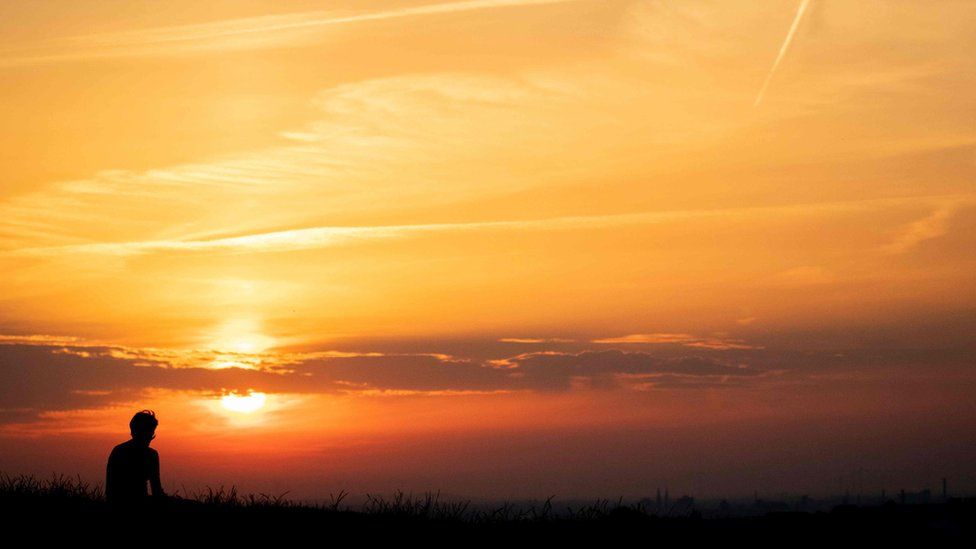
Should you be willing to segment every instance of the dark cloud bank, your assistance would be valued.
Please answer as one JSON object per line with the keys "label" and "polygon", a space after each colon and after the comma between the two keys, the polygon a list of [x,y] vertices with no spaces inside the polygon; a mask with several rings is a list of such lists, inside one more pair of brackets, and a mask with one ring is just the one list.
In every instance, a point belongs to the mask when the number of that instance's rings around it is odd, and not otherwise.
{"label": "dark cloud bank", "polygon": [[220,393],[226,391],[254,391],[293,393],[417,392],[422,393],[516,391],[555,392],[590,388],[609,389],[646,389],[654,387],[689,387],[735,385],[737,380],[757,379],[768,370],[736,363],[723,356],[658,356],[642,351],[629,352],[616,349],[573,352],[544,351],[525,353],[497,360],[480,361],[433,354],[367,354],[347,356],[320,356],[309,354],[278,363],[268,363],[256,371],[237,367],[215,369],[199,366],[175,367],[162,360],[111,347],[76,347],[0,344],[0,422],[31,420],[42,411],[93,408],[135,400],[146,388]]}

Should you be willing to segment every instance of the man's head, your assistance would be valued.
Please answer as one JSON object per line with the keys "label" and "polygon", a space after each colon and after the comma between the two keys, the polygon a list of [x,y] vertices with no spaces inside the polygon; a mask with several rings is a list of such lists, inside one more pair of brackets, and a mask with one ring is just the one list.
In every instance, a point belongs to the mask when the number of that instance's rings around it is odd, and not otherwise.
{"label": "man's head", "polygon": [[148,445],[151,440],[155,437],[154,431],[158,425],[158,421],[155,416],[154,412],[150,410],[142,410],[134,415],[129,424],[132,438]]}

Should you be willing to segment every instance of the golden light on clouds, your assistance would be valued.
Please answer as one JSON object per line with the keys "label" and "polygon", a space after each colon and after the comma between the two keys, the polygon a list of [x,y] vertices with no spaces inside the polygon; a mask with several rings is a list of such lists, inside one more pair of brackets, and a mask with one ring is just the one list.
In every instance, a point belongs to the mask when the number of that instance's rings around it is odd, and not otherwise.
{"label": "golden light on clouds", "polygon": [[275,339],[262,333],[258,321],[252,318],[229,320],[221,323],[205,346],[213,350],[244,354],[252,354],[264,352],[275,344]]}

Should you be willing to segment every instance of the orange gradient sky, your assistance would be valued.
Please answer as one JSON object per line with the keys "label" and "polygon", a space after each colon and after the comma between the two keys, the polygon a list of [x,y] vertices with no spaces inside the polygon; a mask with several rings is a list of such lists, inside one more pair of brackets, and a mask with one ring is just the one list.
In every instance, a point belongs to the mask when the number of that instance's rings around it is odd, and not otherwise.
{"label": "orange gradient sky", "polygon": [[975,490],[976,291],[976,4],[967,1],[427,0],[4,2],[0,17],[0,470],[79,473],[98,481],[110,446],[125,437],[127,420],[137,408],[157,409],[164,484],[291,490],[305,498],[346,490],[438,489],[476,497],[644,495],[661,486],[708,495],[791,490],[818,493],[848,490],[852,470],[866,489],[924,488],[949,475],[955,485]]}

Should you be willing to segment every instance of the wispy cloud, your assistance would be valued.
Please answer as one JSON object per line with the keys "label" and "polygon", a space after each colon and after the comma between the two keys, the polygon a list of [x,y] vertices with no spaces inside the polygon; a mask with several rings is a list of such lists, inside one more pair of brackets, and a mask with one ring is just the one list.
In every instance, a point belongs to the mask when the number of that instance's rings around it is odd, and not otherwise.
{"label": "wispy cloud", "polygon": [[447,2],[362,13],[342,14],[331,11],[313,11],[227,20],[207,23],[146,29],[54,39],[41,44],[12,48],[0,52],[0,67],[8,67],[96,58],[175,54],[182,54],[201,51],[219,51],[276,47],[305,39],[301,32],[332,26],[374,21],[473,11],[577,2],[582,0],[470,0],[455,2]]}
{"label": "wispy cloud", "polygon": [[948,222],[954,214],[957,208],[956,204],[948,204],[938,208],[930,214],[907,225],[900,232],[892,241],[881,248],[882,253],[893,255],[906,253],[923,242],[946,234]]}
{"label": "wispy cloud", "polygon": [[465,359],[442,353],[405,352],[391,353],[372,351],[352,351],[326,350],[302,352],[289,352],[273,350],[261,352],[245,352],[225,349],[219,346],[195,348],[134,347],[73,336],[65,336],[38,334],[15,335],[11,334],[0,334],[0,346],[18,346],[44,348],[55,354],[70,355],[85,358],[99,357],[130,361],[137,366],[150,366],[166,368],[195,368],[217,370],[233,368],[248,370],[257,370],[279,374],[291,373],[290,366],[312,361],[335,359],[399,357],[423,357],[442,362],[464,362]]}
{"label": "wispy cloud", "polygon": [[84,345],[85,342],[83,338],[72,336],[62,336],[42,334],[28,334],[24,335],[6,334],[0,334],[0,344],[19,345],[35,345],[46,346],[69,345]]}
{"label": "wispy cloud", "polygon": [[[554,177],[567,177],[563,156],[572,144],[559,141],[569,133],[548,118],[587,108],[588,102],[565,92],[566,88],[595,93],[568,80],[528,74],[513,78],[467,73],[416,74],[344,84],[321,91],[316,100],[322,117],[294,129],[286,143],[202,161],[140,171],[109,170],[87,179],[56,183],[0,202],[0,252],[47,257],[53,252],[124,256],[172,252],[246,253],[327,248],[446,232],[596,228],[697,219],[816,214],[824,211],[861,210],[913,202],[925,204],[931,197],[748,208],[722,208],[510,221],[502,219],[466,223],[359,225],[401,209],[431,209],[472,199],[490,199],[544,185]],[[604,162],[596,162],[592,173],[570,174],[574,177],[609,177]],[[340,217],[353,220],[349,224],[326,225],[319,222]],[[504,169],[497,169],[496,154],[505,154]],[[473,124],[483,131],[469,132]]]}
{"label": "wispy cloud", "polygon": [[497,341],[505,343],[528,344],[557,343],[571,343],[576,341],[574,339],[558,338],[502,338]]}
{"label": "wispy cloud", "polygon": [[714,336],[704,337],[683,333],[651,333],[647,334],[632,334],[624,336],[594,339],[592,343],[605,344],[671,344],[689,347],[716,350],[735,350],[762,349],[763,347],[746,343],[740,339],[729,338]]}
{"label": "wispy cloud", "polygon": [[624,336],[607,338],[594,339],[593,343],[676,343],[681,344],[696,340],[696,338],[690,334],[676,333],[654,333],[650,334],[633,334]]}
{"label": "wispy cloud", "polygon": [[[415,74],[343,84],[321,91],[314,100],[322,115],[295,129],[304,138],[195,162],[141,170],[103,170],[92,177],[40,186],[36,191],[0,201],[0,249],[104,242],[109,232],[125,234],[129,240],[165,239],[172,240],[200,239],[267,232],[266,228],[310,225],[308,204],[316,204],[316,217],[328,219],[354,211],[367,218],[379,211],[455,202],[470,197],[471,193],[506,193],[534,182],[507,169],[503,178],[491,172],[471,173],[470,164],[481,160],[477,151],[491,149],[499,132],[520,128],[539,130],[545,128],[544,115],[532,115],[536,107],[560,104],[561,91],[529,78],[506,78],[467,73]],[[507,157],[531,167],[535,179],[548,169],[540,160],[552,154],[506,137],[513,151]],[[331,230],[316,237],[330,242],[357,238],[358,231]],[[524,109],[517,119],[499,120],[499,113],[510,113]],[[484,130],[475,135],[468,131],[473,123]],[[106,219],[111,219],[112,231],[106,231]],[[251,238],[250,245],[262,245]]]}
{"label": "wispy cloud", "polygon": [[[904,204],[923,204],[953,199],[961,202],[976,199],[968,195],[950,197],[945,196],[863,200],[790,205],[786,206],[703,209],[646,212],[588,216],[566,216],[542,219],[452,223],[414,224],[378,226],[327,226],[265,232],[223,238],[155,240],[25,248],[13,251],[13,255],[40,256],[79,254],[125,256],[172,252],[192,253],[196,252],[247,253],[284,252],[337,247],[361,242],[422,236],[426,234],[490,231],[550,231],[609,228],[711,218],[717,219],[752,218],[767,216],[807,216],[833,212],[869,210]],[[917,240],[933,230],[924,224],[913,232]]]}

